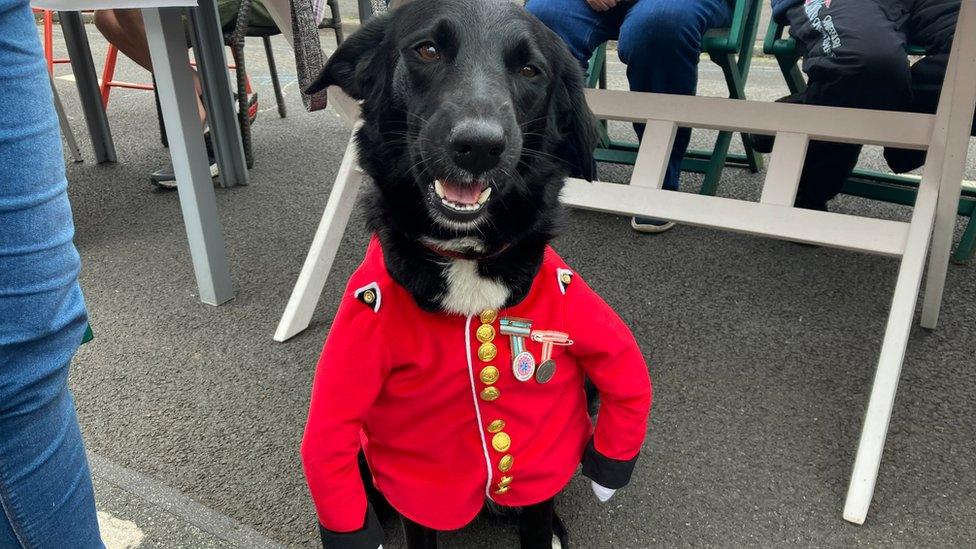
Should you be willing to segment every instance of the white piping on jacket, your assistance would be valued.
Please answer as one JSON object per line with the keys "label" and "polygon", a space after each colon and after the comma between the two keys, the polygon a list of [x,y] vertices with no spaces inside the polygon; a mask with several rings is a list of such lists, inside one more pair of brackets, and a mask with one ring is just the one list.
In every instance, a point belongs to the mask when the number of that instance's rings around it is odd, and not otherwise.
{"label": "white piping on jacket", "polygon": [[470,337],[471,331],[471,320],[473,315],[468,315],[465,326],[465,341],[466,357],[473,400],[475,410],[478,424],[478,430],[480,437],[488,474],[485,490],[486,497],[493,502],[490,492],[493,479],[491,460],[488,450],[486,438],[484,432],[483,422],[479,406],[471,356],[472,356]]}

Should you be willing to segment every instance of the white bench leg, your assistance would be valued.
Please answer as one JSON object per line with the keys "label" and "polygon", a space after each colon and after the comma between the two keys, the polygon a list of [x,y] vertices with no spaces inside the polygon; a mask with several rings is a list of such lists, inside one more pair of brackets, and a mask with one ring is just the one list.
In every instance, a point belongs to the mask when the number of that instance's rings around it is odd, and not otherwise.
{"label": "white bench leg", "polygon": [[895,288],[878,364],[863,424],[843,513],[844,520],[863,525],[873,496],[901,370],[913,321],[938,200],[937,175],[927,175],[920,187]]}
{"label": "white bench leg", "polygon": [[924,253],[913,261],[903,261],[898,280],[879,361],[865,417],[844,507],[843,519],[856,524],[864,524],[873,495],[893,405],[914,313],[922,271],[924,267]]}
{"label": "white bench leg", "polygon": [[[942,161],[942,179],[922,312],[921,326],[934,330],[938,320],[948,266],[958,204],[961,193],[961,183],[965,167],[970,137],[970,129],[976,102],[976,3],[963,1],[957,23],[955,38],[950,56],[951,64],[947,68],[939,103],[941,110],[948,108],[949,113],[944,155]],[[930,146],[929,154],[933,154]]]}
{"label": "white bench leg", "polygon": [[326,281],[353,208],[357,194],[362,182],[362,174],[356,164],[356,150],[353,138],[351,138],[342,161],[331,193],[305,262],[274,336],[275,341],[283,342],[307,328]]}
{"label": "white bench leg", "polygon": [[935,329],[938,321],[946,280],[950,256],[958,203],[961,195],[961,173],[959,178],[956,182],[955,191],[945,190],[940,193],[938,212],[936,218],[928,267],[920,326],[929,329]]}

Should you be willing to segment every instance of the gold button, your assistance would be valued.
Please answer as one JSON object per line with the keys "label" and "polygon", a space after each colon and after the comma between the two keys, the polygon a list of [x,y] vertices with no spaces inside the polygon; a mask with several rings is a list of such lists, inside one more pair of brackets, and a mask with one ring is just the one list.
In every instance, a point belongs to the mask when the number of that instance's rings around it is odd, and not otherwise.
{"label": "gold button", "polygon": [[498,488],[501,489],[509,487],[513,479],[513,476],[502,476],[497,485]]}
{"label": "gold button", "polygon": [[479,342],[485,343],[493,340],[495,336],[495,331],[494,327],[490,324],[483,324],[476,330],[476,336]]}
{"label": "gold button", "polygon": [[482,311],[480,315],[480,321],[484,324],[492,324],[496,319],[498,314],[496,310],[492,309],[487,309]]}
{"label": "gold button", "polygon": [[496,387],[490,386],[486,387],[481,391],[480,396],[482,400],[489,401],[493,401],[500,397],[500,391]]}
{"label": "gold button", "polygon": [[481,370],[480,374],[480,378],[482,382],[488,385],[494,384],[499,378],[500,374],[499,370],[494,366],[486,366]]}
{"label": "gold button", "polygon": [[489,424],[487,428],[488,432],[493,433],[497,433],[503,430],[506,425],[504,421],[500,419],[496,419]]}
{"label": "gold button", "polygon": [[376,299],[376,293],[372,290],[365,290],[362,295],[364,302],[368,304],[373,304]]}
{"label": "gold button", "polygon": [[497,495],[502,495],[509,491],[511,487],[505,486],[507,487],[501,488],[493,492]]}
{"label": "gold button", "polygon": [[510,448],[511,442],[510,438],[508,434],[504,432],[498,432],[493,436],[492,441],[492,445],[495,450],[499,452],[506,452]]}
{"label": "gold button", "polygon": [[499,471],[503,472],[508,472],[512,467],[514,459],[511,454],[507,454],[501,458],[498,464]]}
{"label": "gold button", "polygon": [[570,284],[570,283],[572,279],[571,275],[568,273],[563,273],[560,278],[561,282],[564,284]]}
{"label": "gold button", "polygon": [[497,355],[497,349],[495,345],[490,342],[486,342],[481,345],[478,350],[478,356],[481,361],[485,362],[489,362],[493,360]]}

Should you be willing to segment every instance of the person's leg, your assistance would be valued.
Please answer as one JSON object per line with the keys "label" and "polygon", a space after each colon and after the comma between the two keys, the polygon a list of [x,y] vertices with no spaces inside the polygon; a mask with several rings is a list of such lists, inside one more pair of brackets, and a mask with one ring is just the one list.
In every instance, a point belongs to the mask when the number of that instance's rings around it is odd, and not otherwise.
{"label": "person's leg", "polygon": [[414,522],[407,518],[401,515],[401,520],[407,549],[437,549],[438,545],[437,538],[437,531]]}
{"label": "person's leg", "polygon": [[525,7],[550,29],[563,39],[573,56],[578,59],[585,70],[594,50],[613,36],[619,21],[621,11],[616,9],[605,12],[598,12],[589,7],[585,0],[529,0]]}
{"label": "person's leg", "polygon": [[[803,56],[803,69],[810,79],[803,101],[808,104],[832,106],[898,110],[904,109],[911,100],[909,64],[904,50],[905,38],[903,28],[908,13],[896,2],[825,2],[821,0],[812,0],[803,5],[792,8],[786,14],[790,24],[790,32]],[[801,177],[796,204],[801,207],[824,210],[827,202],[840,192],[847,177],[856,164],[861,147],[857,145],[813,141],[810,145]]]}
{"label": "person's leg", "polygon": [[518,521],[520,549],[551,549],[554,532],[554,499],[550,499],[543,502],[522,508],[519,514]]}
{"label": "person's leg", "polygon": [[[730,15],[727,0],[637,0],[629,6],[619,32],[618,50],[621,61],[627,65],[627,75],[631,90],[636,91],[691,95],[696,93],[699,60],[703,35],[709,29],[726,25]],[[664,189],[678,190],[681,161],[689,143],[691,132],[689,128],[680,128],[677,133],[664,182]],[[639,137],[643,134],[643,125],[634,125]]]}
{"label": "person's leg", "polygon": [[104,37],[130,59],[148,71],[152,71],[151,57],[140,10],[136,9],[111,9],[96,11],[94,15],[95,26]]}
{"label": "person's leg", "polygon": [[[586,71],[593,52],[596,48],[614,36],[623,12],[621,8],[597,13],[583,0],[529,0],[525,8],[561,38],[571,53]],[[564,160],[569,165],[571,177],[581,177],[584,170],[578,164],[581,155],[569,152]],[[596,173],[596,162],[593,161],[593,172]]]}
{"label": "person's leg", "polygon": [[77,278],[81,262],[73,244],[73,223],[67,195],[62,146],[44,59],[30,7],[26,0],[0,0],[0,97],[0,167],[0,292],[0,419],[0,547],[101,547],[91,480],[72,398],[67,386],[69,364],[83,337],[88,319]]}
{"label": "person's leg", "polygon": [[[961,0],[917,0],[912,8],[908,18],[907,31],[908,43],[926,48],[927,55],[912,65],[911,71],[912,101],[908,110],[913,112],[932,113],[936,111],[948,60],[949,53],[958,15]],[[902,173],[915,169],[924,163],[925,151],[885,148],[884,155],[891,169],[897,173]],[[974,118],[972,134],[976,136],[976,118]]]}
{"label": "person's leg", "polygon": [[[130,59],[148,71],[152,72],[152,62],[140,9],[112,9],[95,11],[94,21],[96,27],[104,37]],[[202,93],[202,85],[197,70],[192,70],[193,78],[198,100],[198,111],[202,122],[206,119],[206,112],[200,97]]]}

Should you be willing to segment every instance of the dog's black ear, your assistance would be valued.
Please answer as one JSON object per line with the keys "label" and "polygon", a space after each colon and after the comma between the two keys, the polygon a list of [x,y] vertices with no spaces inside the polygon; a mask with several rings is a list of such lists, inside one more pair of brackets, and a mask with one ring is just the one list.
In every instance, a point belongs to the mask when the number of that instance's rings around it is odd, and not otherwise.
{"label": "dog's black ear", "polygon": [[378,80],[382,77],[385,65],[380,46],[384,39],[390,23],[390,15],[384,14],[373,18],[359,30],[347,38],[332,55],[316,78],[305,91],[306,94],[313,94],[332,85],[338,86],[354,99],[361,100]]}
{"label": "dog's black ear", "polygon": [[583,73],[578,61],[572,56],[563,43],[559,42],[554,46],[559,67],[551,106],[561,141],[558,153],[560,157],[569,162],[573,169],[574,175],[578,174],[590,181],[596,178],[593,152],[599,142],[599,134],[597,130],[597,120],[587,105],[583,91]]}

